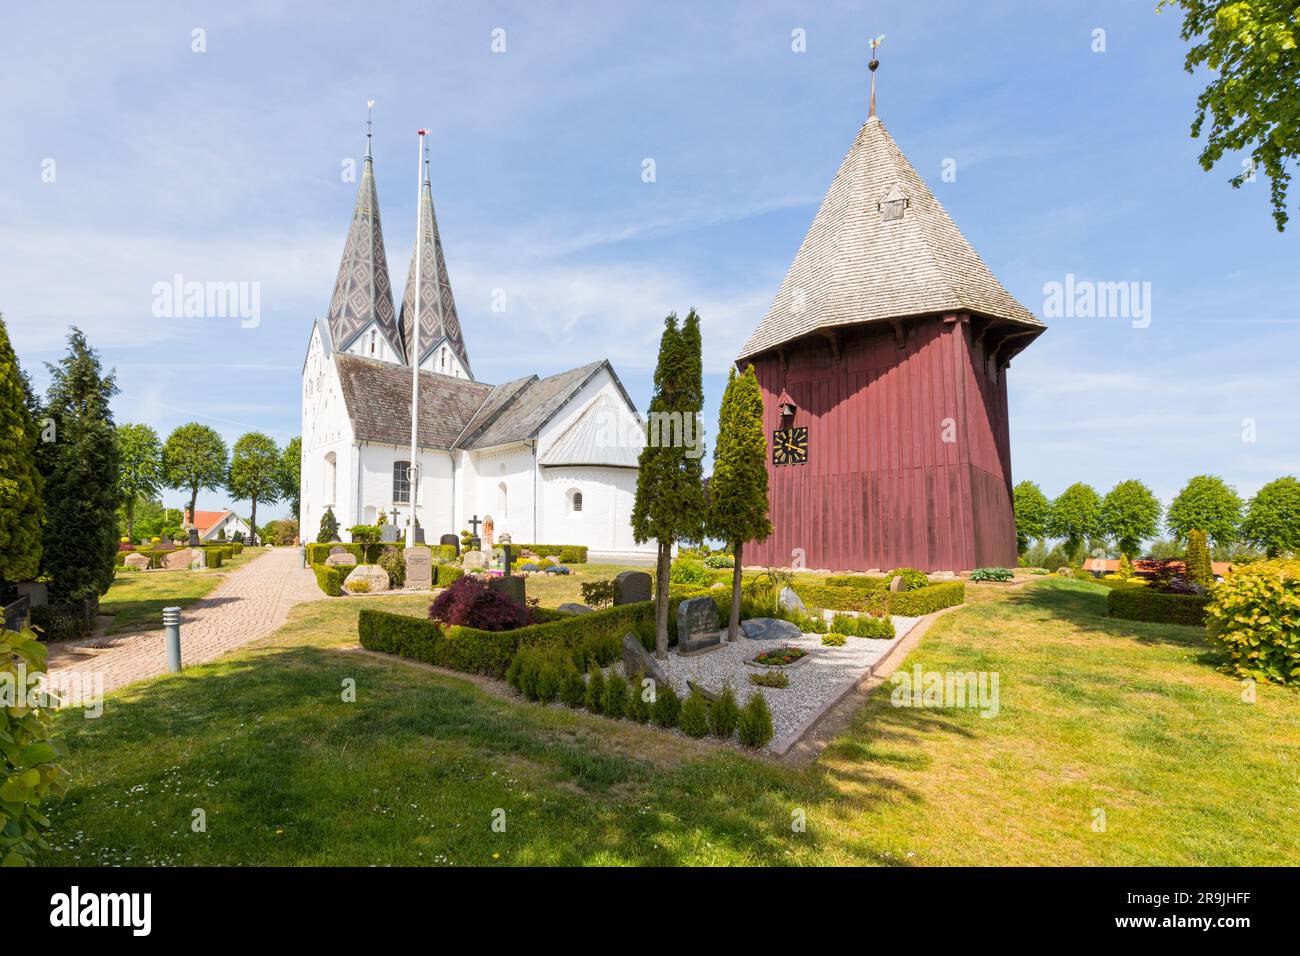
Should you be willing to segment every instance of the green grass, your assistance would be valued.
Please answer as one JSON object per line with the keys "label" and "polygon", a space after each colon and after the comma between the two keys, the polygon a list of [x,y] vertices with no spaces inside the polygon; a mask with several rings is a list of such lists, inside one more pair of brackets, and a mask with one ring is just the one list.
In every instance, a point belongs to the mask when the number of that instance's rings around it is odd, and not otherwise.
{"label": "green grass", "polygon": [[652,570],[648,568],[631,568],[621,565],[591,564],[565,565],[575,572],[569,575],[531,575],[526,578],[526,593],[528,598],[538,598],[541,606],[553,608],[567,602],[583,603],[580,587],[582,583],[598,580],[610,580],[624,570]]}
{"label": "green grass", "polygon": [[220,569],[205,569],[201,571],[135,571],[119,570],[109,590],[100,601],[100,613],[114,617],[108,628],[108,634],[162,628],[162,608],[169,606],[185,607],[208,595],[226,575],[266,553],[264,549],[245,548],[242,553],[226,561]]}
{"label": "green grass", "polygon": [[[55,725],[70,747],[74,789],[51,809],[56,847],[43,858],[48,864],[1194,864],[1300,864],[1300,828],[1293,826],[1300,773],[1300,694],[1261,686],[1255,704],[1244,703],[1239,683],[1215,670],[1199,630],[1107,619],[1102,587],[1054,578],[1014,591],[991,589],[984,600],[941,618],[904,665],[934,670],[991,670],[1000,674],[1001,715],[987,720],[971,710],[894,709],[885,683],[812,767],[795,768],[635,725],[502,699],[466,680],[349,651],[360,606],[424,614],[425,596],[322,601],[298,607],[287,626],[245,653],[110,694],[100,720],[61,712]],[[206,811],[207,831],[191,832],[194,809]],[[1093,831],[1094,809],[1106,810],[1106,831]],[[807,815],[806,833],[790,828],[796,810]],[[496,809],[505,810],[506,832],[491,829]],[[356,681],[356,703],[341,698],[347,680]]]}

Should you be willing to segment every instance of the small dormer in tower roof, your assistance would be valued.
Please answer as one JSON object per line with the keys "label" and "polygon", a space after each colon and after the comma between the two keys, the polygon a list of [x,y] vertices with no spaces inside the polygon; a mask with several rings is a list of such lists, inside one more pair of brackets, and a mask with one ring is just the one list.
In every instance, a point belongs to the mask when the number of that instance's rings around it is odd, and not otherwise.
{"label": "small dormer in tower roof", "polygon": [[334,349],[343,351],[373,322],[398,356],[402,353],[382,232],[380,212],[368,133],[367,149],[352,218],[327,318]]}
{"label": "small dormer in tower roof", "polygon": [[[399,318],[404,353],[408,364],[422,363],[437,351],[446,348],[453,353],[466,378],[473,378],[454,300],[432,198],[431,185],[426,168],[426,176],[421,190],[418,215],[419,231],[412,256]],[[419,357],[413,356],[416,279],[416,258],[422,254],[420,265],[420,300]],[[436,357],[430,369],[438,372],[453,373]]]}

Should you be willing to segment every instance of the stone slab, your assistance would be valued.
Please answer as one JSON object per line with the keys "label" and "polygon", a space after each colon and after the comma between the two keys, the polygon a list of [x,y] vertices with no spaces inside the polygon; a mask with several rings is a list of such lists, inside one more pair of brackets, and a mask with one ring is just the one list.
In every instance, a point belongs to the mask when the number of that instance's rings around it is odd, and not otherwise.
{"label": "stone slab", "polygon": [[404,549],[404,555],[406,566],[405,587],[413,589],[426,590],[432,586],[433,579],[432,568],[432,551],[426,547],[412,547]]}
{"label": "stone slab", "polygon": [[621,605],[651,600],[652,594],[652,579],[650,574],[642,571],[625,571],[618,574],[614,579],[615,589],[614,605]]}

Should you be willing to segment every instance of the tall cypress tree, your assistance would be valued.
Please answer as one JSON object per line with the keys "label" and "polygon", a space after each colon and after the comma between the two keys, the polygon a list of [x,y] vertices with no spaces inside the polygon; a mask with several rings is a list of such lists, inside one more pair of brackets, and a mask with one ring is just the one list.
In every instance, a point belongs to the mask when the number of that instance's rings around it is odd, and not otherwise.
{"label": "tall cypress tree", "polygon": [[30,409],[31,401],[29,386],[19,366],[3,321],[0,315],[0,581],[15,582],[37,577],[41,552],[41,522],[43,514],[42,481],[34,459],[38,434]]}
{"label": "tall cypress tree", "polygon": [[120,503],[119,479],[120,457],[110,403],[117,390],[113,373],[104,373],[97,353],[90,348],[82,332],[74,327],[68,336],[69,352],[57,365],[47,363],[51,378],[43,412],[54,423],[54,441],[38,443],[37,462],[45,482],[46,517],[43,540],[43,573],[50,575],[51,596],[60,601],[105,593],[114,578],[117,543],[116,513]]}
{"label": "tall cypress tree", "polygon": [[668,643],[668,595],[672,547],[677,540],[699,541],[703,538],[707,506],[702,484],[704,445],[698,424],[703,402],[701,342],[698,314],[692,309],[681,327],[674,312],[666,318],[654,380],[655,392],[650,403],[647,442],[640,456],[636,494],[631,520],[635,540],[639,543],[655,538],[658,544],[655,598],[656,606],[656,657],[666,658]]}
{"label": "tall cypress tree", "polygon": [[727,641],[736,640],[739,623],[743,544],[748,540],[764,541],[772,531],[768,508],[768,474],[766,465],[768,449],[763,426],[763,401],[754,368],[752,364],[738,377],[734,368],[729,371],[728,382],[721,404],[714,468],[709,484],[708,535],[732,545],[734,559],[731,604]]}

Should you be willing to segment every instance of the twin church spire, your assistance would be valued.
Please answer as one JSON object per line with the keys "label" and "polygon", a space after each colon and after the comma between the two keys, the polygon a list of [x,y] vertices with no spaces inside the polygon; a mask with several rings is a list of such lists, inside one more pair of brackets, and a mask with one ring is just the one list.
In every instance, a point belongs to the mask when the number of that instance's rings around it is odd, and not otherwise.
{"label": "twin church spire", "polygon": [[[415,242],[400,314],[396,314],[384,245],[371,146],[371,136],[368,131],[366,155],[351,222],[327,318],[334,349],[348,352],[368,330],[384,339],[400,364],[429,363],[431,370],[473,378],[453,296],[434,209],[427,160],[418,203],[418,226],[424,242]],[[420,267],[419,356],[413,356],[416,286],[416,256],[423,255]],[[361,354],[378,354],[373,349]]]}

